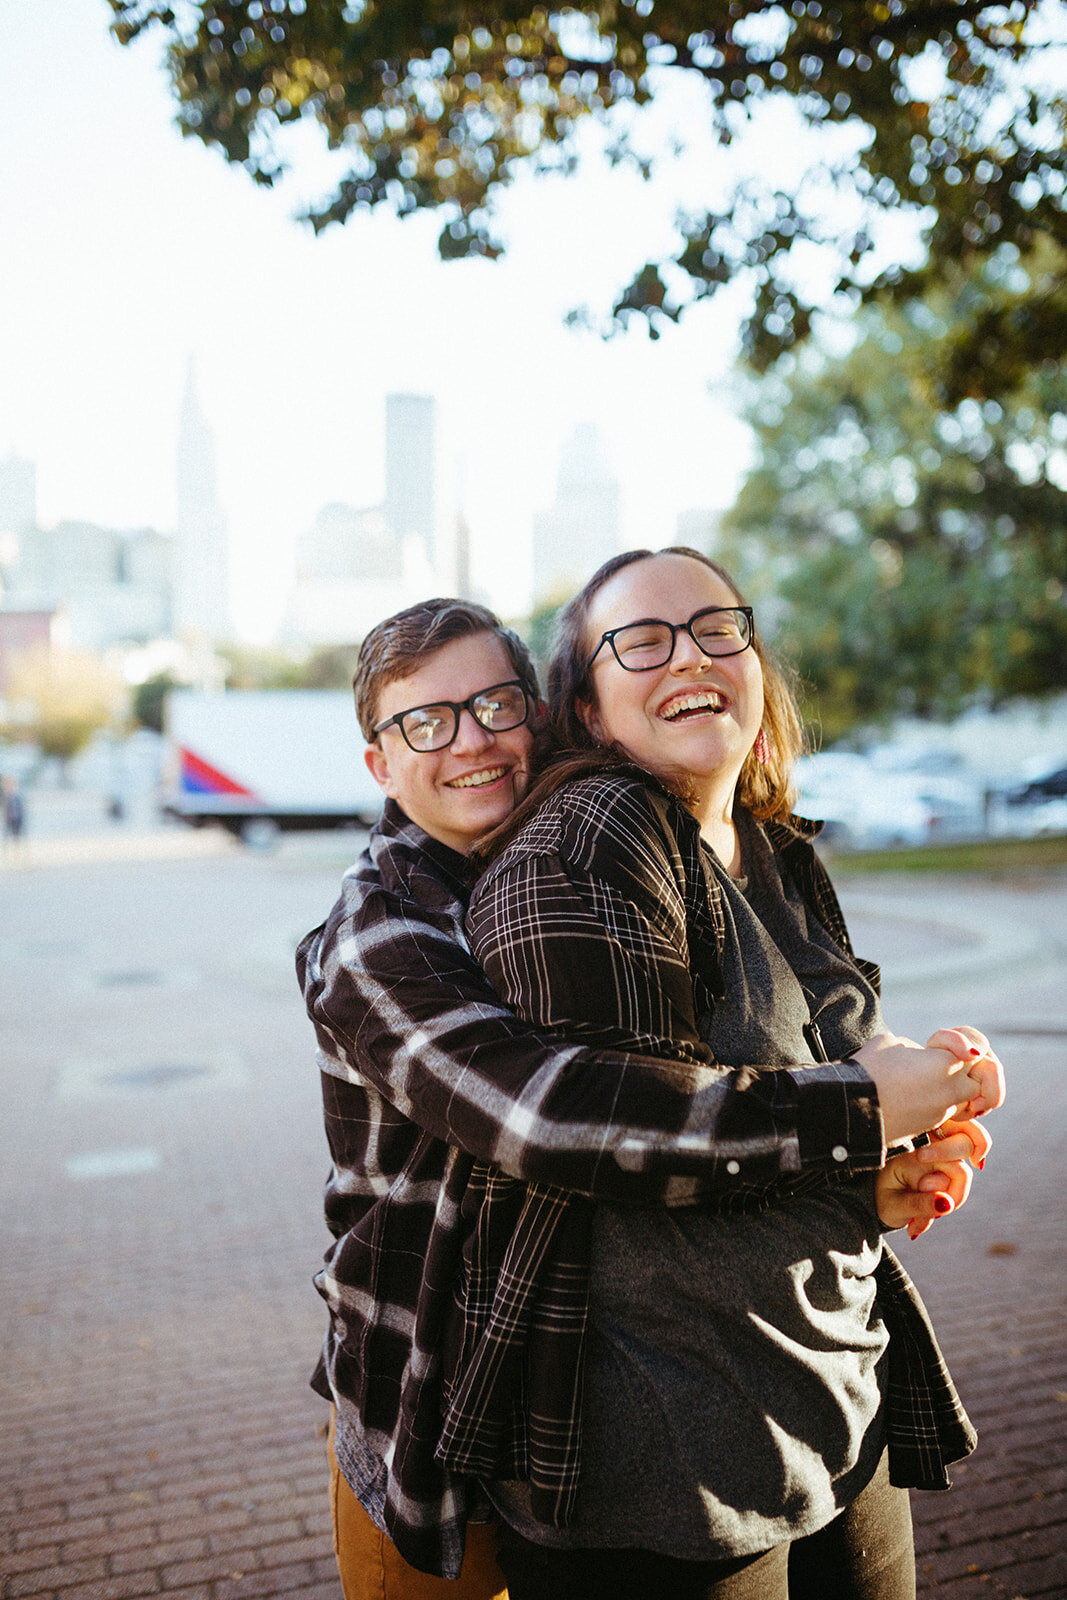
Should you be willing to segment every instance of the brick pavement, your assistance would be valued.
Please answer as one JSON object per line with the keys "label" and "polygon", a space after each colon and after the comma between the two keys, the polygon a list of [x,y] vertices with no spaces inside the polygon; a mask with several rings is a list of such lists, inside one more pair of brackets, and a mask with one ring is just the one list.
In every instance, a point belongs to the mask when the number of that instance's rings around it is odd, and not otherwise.
{"label": "brick pavement", "polygon": [[[977,935],[994,934],[1005,915],[1003,957],[939,980],[934,962],[927,982],[920,979],[906,949],[887,965],[886,1014],[891,1026],[917,1037],[940,1023],[970,1022],[985,1029],[1006,1062],[1010,1088],[1009,1104],[989,1123],[995,1145],[967,1206],[914,1243],[897,1234],[893,1243],[924,1295],[954,1377],[981,1437],[974,1456],[953,1468],[949,1493],[913,1494],[920,1596],[943,1600],[1063,1600],[1067,1593],[1067,1288],[1063,1268],[1063,1235],[1067,1210],[1055,1136],[1063,1126],[1067,1095],[1067,879],[1054,884],[1017,881],[1010,906],[1002,906],[996,885],[923,883],[895,887],[907,897],[924,897],[932,921],[946,892],[955,918],[968,917]],[[1035,936],[1029,949],[1020,934],[1028,926]],[[894,969],[907,974],[908,982],[894,981]],[[845,879],[846,908],[854,887]]]}
{"label": "brick pavement", "polygon": [[[317,1200],[325,1167],[309,1038],[289,977],[289,945],[330,904],[337,875],[322,865],[231,859],[26,872],[2,877],[4,1051],[0,1065],[0,1204],[3,1208],[3,1294],[0,1300],[0,1595],[55,1600],[226,1600],[271,1595],[340,1600],[330,1547],[323,1461],[323,1407],[305,1386],[322,1322],[309,1277],[323,1245]],[[996,1125],[997,1145],[972,1206],[901,1252],[922,1286],[983,1441],[948,1495],[915,1496],[921,1594],[947,1600],[1067,1597],[1064,1432],[1067,1412],[1061,1277],[1063,1200],[1047,1132],[1063,1123],[1063,968],[1015,971],[1006,985],[953,980],[954,1015],[991,1026],[1013,1068],[1012,1112]],[[155,1157],[144,1170],[77,1180],[66,1160],[117,1151]],[[890,1020],[903,1031],[926,1020],[936,996],[911,983],[890,994]],[[1067,887],[1057,902],[1036,894],[1028,910],[1061,926]]]}

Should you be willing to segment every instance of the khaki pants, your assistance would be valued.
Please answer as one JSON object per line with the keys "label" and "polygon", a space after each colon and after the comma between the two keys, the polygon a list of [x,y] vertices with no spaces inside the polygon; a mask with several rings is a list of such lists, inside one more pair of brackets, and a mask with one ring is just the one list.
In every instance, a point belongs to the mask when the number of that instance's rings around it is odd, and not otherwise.
{"label": "khaki pants", "polygon": [[345,1600],[508,1600],[506,1582],[495,1559],[495,1528],[494,1524],[469,1524],[463,1566],[458,1580],[443,1579],[416,1570],[402,1558],[389,1538],[381,1532],[359,1503],[339,1469],[333,1446],[334,1421],[332,1411],[328,1449],[330,1467],[330,1496],[336,1558]]}

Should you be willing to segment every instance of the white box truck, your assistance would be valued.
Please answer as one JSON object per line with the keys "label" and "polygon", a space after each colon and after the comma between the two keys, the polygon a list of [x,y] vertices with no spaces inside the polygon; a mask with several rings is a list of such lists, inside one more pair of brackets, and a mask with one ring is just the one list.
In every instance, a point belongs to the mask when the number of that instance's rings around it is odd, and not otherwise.
{"label": "white box truck", "polygon": [[356,824],[369,826],[379,815],[384,797],[363,763],[364,746],[350,690],[201,691],[175,688],[167,697],[166,724],[169,748],[161,800],[164,813],[195,826],[218,822],[250,844],[265,845],[281,830],[330,828]]}

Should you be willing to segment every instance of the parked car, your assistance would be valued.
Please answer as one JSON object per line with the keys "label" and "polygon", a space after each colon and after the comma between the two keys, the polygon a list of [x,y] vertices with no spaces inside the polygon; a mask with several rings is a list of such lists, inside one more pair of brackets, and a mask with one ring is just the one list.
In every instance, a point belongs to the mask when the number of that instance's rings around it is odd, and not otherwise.
{"label": "parked car", "polygon": [[798,763],[796,776],[800,792],[799,813],[824,821],[823,839],[837,848],[887,848],[928,843],[945,838],[975,837],[985,831],[982,798],[976,787],[957,777],[939,777],[926,771],[901,772],[880,767],[858,754],[831,751],[808,757]]}
{"label": "parked car", "polygon": [[1061,800],[1067,798],[1067,766],[1062,766],[1024,783],[1008,791],[1004,798],[1008,805],[1030,805],[1052,800]]}
{"label": "parked car", "polygon": [[1067,833],[1067,766],[1059,766],[1049,770],[1039,771],[1022,783],[1001,793],[993,806],[993,830],[1002,835],[1021,837],[1034,837],[1047,834]]}

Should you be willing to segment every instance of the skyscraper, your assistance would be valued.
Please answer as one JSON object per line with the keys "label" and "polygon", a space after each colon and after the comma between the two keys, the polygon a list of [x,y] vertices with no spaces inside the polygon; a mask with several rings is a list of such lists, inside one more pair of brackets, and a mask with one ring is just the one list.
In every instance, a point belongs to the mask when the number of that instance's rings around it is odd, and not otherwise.
{"label": "skyscraper", "polygon": [[177,459],[177,530],[174,602],[174,626],[177,634],[208,641],[225,637],[229,630],[229,556],[227,523],[217,496],[214,439],[196,394],[192,359],[190,360],[180,416]]}
{"label": "skyscraper", "polygon": [[19,536],[33,529],[36,524],[36,468],[33,462],[12,454],[0,461],[0,534],[10,533]]}
{"label": "skyscraper", "polygon": [[36,469],[34,463],[10,454],[0,462],[0,595],[18,568],[24,538],[36,527]]}
{"label": "skyscraper", "polygon": [[535,514],[533,524],[534,603],[572,595],[599,566],[620,549],[620,492],[605,444],[593,423],[579,424],[563,445],[554,501],[548,509]]}
{"label": "skyscraper", "polygon": [[391,394],[386,397],[385,481],[386,485],[385,514],[387,524],[398,546],[413,535],[421,541],[427,559],[433,566],[437,560],[435,520],[435,403],[432,397],[407,394]]}

